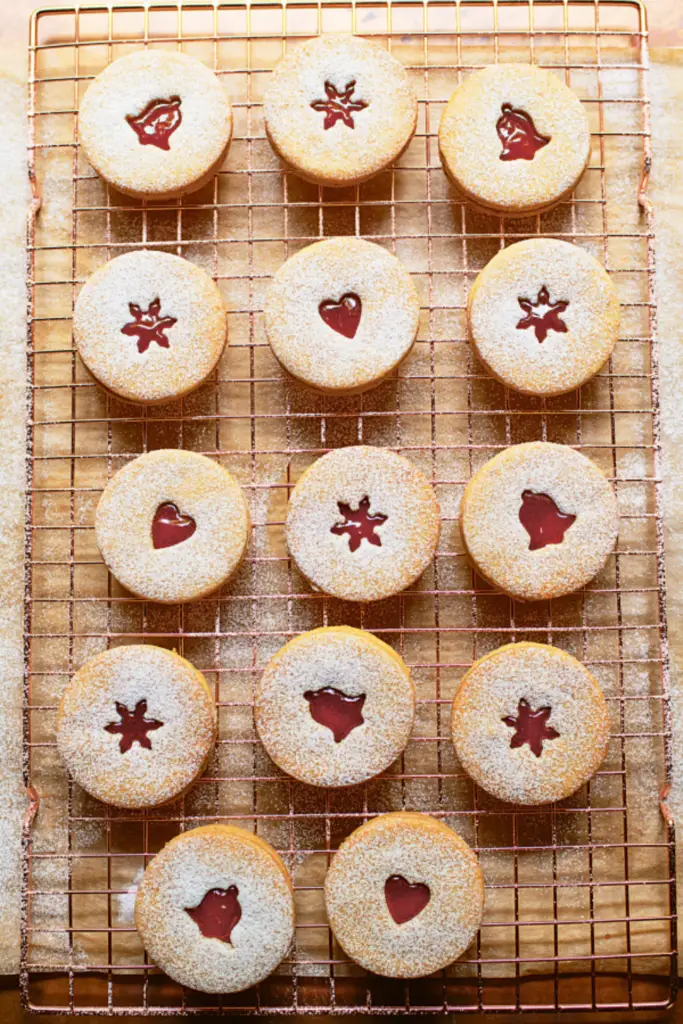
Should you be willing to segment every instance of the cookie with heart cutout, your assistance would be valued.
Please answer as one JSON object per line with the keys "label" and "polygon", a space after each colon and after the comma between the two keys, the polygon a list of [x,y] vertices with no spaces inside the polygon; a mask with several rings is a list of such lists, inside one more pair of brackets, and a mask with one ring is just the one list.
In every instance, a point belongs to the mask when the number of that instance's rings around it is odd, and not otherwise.
{"label": "cookie with heart cutout", "polygon": [[301,781],[316,786],[334,787],[356,785],[382,772],[402,753],[408,743],[415,715],[415,693],[409,669],[393,649],[370,633],[346,626],[317,628],[293,639],[271,658],[258,685],[255,697],[255,723],[259,737],[269,755],[281,769]]}
{"label": "cookie with heart cutout", "polygon": [[216,711],[212,694],[202,674],[176,653],[150,644],[115,647],[92,657],[74,674],[63,692],[58,711],[56,732],[57,748],[71,777],[91,796],[113,806],[132,809],[155,807],[176,798],[188,789],[203,772],[212,750],[216,734]]}
{"label": "cookie with heart cutout", "polygon": [[567,87],[558,75],[536,66],[516,63],[491,65],[468,76],[451,97],[443,112],[439,128],[439,150],[444,170],[460,194],[489,211],[515,216],[537,212],[552,207],[572,192],[587,168],[591,150],[591,139],[588,119],[579,97]]}
{"label": "cookie with heart cutout", "polygon": [[153,404],[177,399],[196,389],[211,376],[221,357],[227,341],[227,314],[220,292],[211,278],[199,267],[177,256],[163,252],[138,250],[117,257],[102,266],[88,279],[78,296],[73,315],[73,337],[78,353],[88,369],[105,389],[125,401]]}
{"label": "cookie with heart cutout", "polygon": [[299,479],[290,497],[285,526],[287,546],[299,569],[315,588],[338,598],[363,602],[380,600],[400,592],[417,580],[431,562],[437,546],[440,532],[440,511],[433,487],[425,475],[406,458],[386,449],[368,446],[354,446],[329,452],[311,465]]}
{"label": "cookie with heart cutout", "polygon": [[468,554],[478,573],[516,600],[529,601],[554,598],[574,592],[589,582],[603,567],[616,542],[618,530],[618,511],[616,497],[611,484],[597,465],[581,453],[567,446],[540,441],[514,445],[500,452],[478,469],[465,488],[460,507],[460,531]]}
{"label": "cookie with heart cutout", "polygon": [[232,114],[226,92],[216,75],[204,64],[194,57],[174,51],[145,49],[126,54],[107,66],[89,86],[80,104],[78,123],[79,143],[92,167],[111,185],[121,192],[142,199],[169,199],[200,188],[217,173],[228,149],[232,132]]}
{"label": "cookie with heart cutout", "polygon": [[181,833],[169,841],[149,864],[138,888],[135,903],[135,923],[142,944],[152,960],[176,982],[199,991],[211,993],[236,993],[259,983],[276,969],[290,948],[294,935],[295,913],[291,878],[279,854],[262,838],[233,825],[211,824]]}
{"label": "cookie with heart cutout", "polygon": [[398,259],[381,246],[355,237],[325,239],[301,250],[285,262],[275,275],[267,294],[264,307],[265,328],[273,352],[287,371],[304,384],[328,393],[339,394],[364,391],[377,385],[394,370],[411,349],[419,329],[420,302],[412,279]]}
{"label": "cookie with heart cutout", "polygon": [[287,166],[302,177],[317,184],[338,187],[353,185],[366,180],[393,164],[412,139],[417,123],[417,97],[405,67],[383,47],[359,37],[348,35],[329,35],[315,38],[290,49],[275,69],[264,93],[265,129],[273,148]]}
{"label": "cookie with heart cutout", "polygon": [[524,642],[506,645],[480,658],[463,677],[453,701],[451,731],[456,754],[462,766],[478,785],[499,799],[520,804],[535,805],[563,799],[573,793],[592,777],[606,756],[610,737],[609,711],[601,688],[590,672],[570,654],[550,645]]}
{"label": "cookie with heart cutout", "polygon": [[481,925],[484,906],[484,880],[475,853],[457,833],[438,820],[422,813],[394,812],[371,819],[346,838],[335,855],[325,880],[325,901],[329,922],[335,937],[347,955],[368,970],[383,976],[402,978],[423,977],[445,967],[465,952]]}
{"label": "cookie with heart cutout", "polygon": [[190,451],[161,449],[141,455],[121,468],[107,485],[96,510],[95,522],[96,540],[104,561],[115,578],[135,595],[146,600],[168,603],[193,601],[212,593],[233,575],[245,554],[250,532],[250,517],[242,491],[235,477],[214,460]]}
{"label": "cookie with heart cutout", "polygon": [[564,241],[548,238],[533,238],[513,244],[497,253],[478,275],[469,295],[467,314],[470,339],[476,354],[492,375],[509,387],[526,394],[545,396],[561,394],[579,387],[596,374],[611,355],[618,337],[619,325],[619,303],[615,287],[606,271],[587,251]]}

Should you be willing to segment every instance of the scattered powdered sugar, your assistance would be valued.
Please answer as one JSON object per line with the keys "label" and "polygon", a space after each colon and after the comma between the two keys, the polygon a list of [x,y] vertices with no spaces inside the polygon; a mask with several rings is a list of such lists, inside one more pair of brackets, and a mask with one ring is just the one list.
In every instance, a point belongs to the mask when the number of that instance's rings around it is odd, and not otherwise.
{"label": "scattered powdered sugar", "polygon": [[[181,834],[166,845],[147,869],[138,890],[135,908],[136,925],[145,948],[154,961],[177,982],[205,992],[237,992],[256,984],[274,970],[288,951],[294,935],[294,909],[291,883],[285,866],[275,851],[264,840],[234,826],[210,825]],[[232,931],[230,943],[203,936],[198,926],[185,910],[199,905],[207,892],[236,885],[242,914]]]}
{"label": "scattered powdered sugar", "polygon": [[[557,648],[535,643],[517,643],[501,647],[476,662],[463,679],[453,701],[452,736],[457,755],[463,767],[482,788],[503,800],[524,804],[540,804],[561,799],[571,794],[593,775],[606,755],[609,742],[609,714],[604,696],[597,682],[584,666],[571,655]],[[541,756],[537,758],[527,743],[513,749],[510,745],[514,730],[502,720],[508,716],[517,718],[519,703],[524,698],[533,712],[546,707],[552,710],[546,724],[559,733],[558,737],[543,741]]]}
{"label": "scattered powdered sugar", "polygon": [[[584,585],[599,572],[615,545],[618,529],[618,510],[613,488],[598,466],[582,454],[567,446],[543,442],[532,442],[513,446],[501,452],[482,466],[469,481],[461,501],[460,524],[465,546],[478,571],[492,583],[518,600],[538,600],[570,593]],[[529,551],[529,535],[519,519],[523,491],[549,495],[562,513],[577,516],[560,543]]]}
{"label": "scattered powdered sugar", "polygon": [[[215,461],[191,451],[160,449],[140,456],[119,470],[106,487],[96,512],[96,537],[102,556],[113,575],[134,593],[149,600],[171,603],[196,599],[215,590],[238,568],[246,549],[250,527],[249,513],[240,486],[232,475]],[[157,549],[153,547],[151,528],[158,507],[167,502],[175,504],[181,514],[190,515],[196,522],[196,531],[189,538],[171,547]]]}
{"label": "scattered powdered sugar", "polygon": [[[443,968],[462,954],[480,927],[484,903],[484,881],[476,856],[466,843],[449,827],[429,816],[415,813],[397,812],[372,819],[354,832],[341,844],[325,879],[325,898],[328,917],[335,936],[347,954],[367,969],[391,977],[421,977]],[[398,926],[390,915],[385,896],[385,883],[392,875],[400,875],[412,884],[421,883],[429,886],[430,898],[425,908],[410,920]]]}
{"label": "scattered powdered sugar", "polygon": [[[441,513],[430,481],[408,459],[385,449],[368,446],[355,446],[335,450],[320,458],[305,471],[292,492],[286,520],[286,535],[288,547],[300,570],[316,588],[346,600],[375,601],[399,592],[419,577],[432,559],[439,539]],[[338,503],[347,504],[355,511],[366,495],[370,501],[369,514],[383,514],[388,519],[374,531],[382,543],[378,546],[363,540],[357,550],[351,552],[348,535],[331,533],[332,527],[345,520]]]}
{"label": "scattered powdered sugar", "polygon": [[[291,374],[306,384],[325,390],[344,391],[364,389],[376,384],[400,362],[411,349],[418,330],[420,311],[419,299],[412,279],[399,260],[382,247],[359,238],[344,237],[327,239],[304,248],[285,262],[273,278],[264,306],[264,322],[269,341],[277,358]],[[357,295],[362,303],[361,319],[355,336],[349,339],[326,324],[319,312],[320,303],[329,300],[337,301],[348,292]]]}
{"label": "scattered powdered sugar", "polygon": [[[479,274],[471,291],[468,304],[468,319],[471,339],[477,354],[491,373],[505,385],[529,394],[555,395],[577,388],[595,374],[610,356],[618,337],[619,321],[619,303],[615,287],[603,267],[584,249],[561,240],[546,238],[535,238],[516,243],[500,251]],[[568,307],[559,314],[567,329],[564,333],[551,329],[541,343],[533,327],[521,329],[517,326],[525,316],[518,299],[528,299],[535,303],[543,286],[548,289],[550,302],[568,302]]]}
{"label": "scattered powdered sugar", "polygon": [[[224,351],[227,335],[227,315],[219,290],[209,276],[200,268],[180,257],[163,252],[138,250],[117,257],[98,269],[88,280],[79,294],[73,317],[74,342],[84,363],[103,386],[128,401],[147,403],[166,401],[183,396],[200,385],[214,369]],[[173,318],[177,322],[163,330],[170,347],[164,348],[152,340],[145,352],[139,352],[137,337],[122,333],[123,327],[134,322],[131,305],[138,305],[144,314],[155,300],[160,300],[160,316]]]}
{"label": "scattered powdered sugar", "polygon": [[[259,737],[270,755],[280,768],[301,781],[320,786],[346,786],[360,783],[387,768],[405,748],[413,725],[415,710],[415,693],[409,670],[393,649],[367,632],[345,626],[315,629],[292,640],[271,659],[261,679],[255,698],[255,719]],[[355,728],[340,742],[336,742],[332,730],[314,720],[304,693],[332,686],[348,696],[366,695],[362,710],[363,724]]]}
{"label": "scattered powdered sugar", "polygon": [[[277,154],[305,178],[326,185],[352,185],[373,176],[396,159],[412,138],[417,122],[417,97],[404,66],[385,49],[361,38],[347,34],[315,38],[290,50],[273,72],[264,94],[264,112],[266,131]],[[364,101],[368,106],[353,114],[353,128],[340,121],[328,129],[324,128],[325,114],[310,105],[326,98],[325,82],[330,82],[338,92],[344,91],[349,83],[356,82],[350,99]]]}
{"label": "scattered powdered sugar", "polygon": [[[473,200],[487,207],[510,213],[540,209],[553,204],[574,188],[586,168],[590,156],[591,142],[588,120],[580,100],[555,74],[535,66],[520,63],[491,65],[469,76],[453,95],[443,113],[439,129],[439,147],[444,169],[456,186]],[[531,115],[536,131],[552,139],[531,159],[500,160],[502,145],[496,129],[505,102]]]}
{"label": "scattered powdered sugar", "polygon": [[[216,731],[216,714],[213,699],[203,676],[188,662],[173,652],[150,645],[131,645],[112,649],[98,655],[79,670],[66,687],[60,703],[57,724],[57,746],[69,772],[88,793],[115,806],[136,808],[154,806],[171,800],[188,788],[203,770],[212,749]],[[121,722],[115,704],[122,704],[132,713],[140,701],[147,701],[145,718],[163,722],[162,727],[148,733],[152,749],[146,749],[136,742],[123,754],[120,749],[121,735],[106,731],[107,724]]]}
{"label": "scattered powdered sugar", "polygon": [[[232,130],[232,114],[225,90],[213,72],[194,57],[179,52],[145,49],[125,55],[104,69],[90,85],[81,102],[79,114],[79,140],[89,161],[99,174],[123,192],[145,198],[158,198],[177,194],[200,187],[221,161],[229,144]],[[141,145],[138,136],[126,118],[140,115],[152,100],[180,98],[182,121],[170,137],[168,151],[153,145]]]}

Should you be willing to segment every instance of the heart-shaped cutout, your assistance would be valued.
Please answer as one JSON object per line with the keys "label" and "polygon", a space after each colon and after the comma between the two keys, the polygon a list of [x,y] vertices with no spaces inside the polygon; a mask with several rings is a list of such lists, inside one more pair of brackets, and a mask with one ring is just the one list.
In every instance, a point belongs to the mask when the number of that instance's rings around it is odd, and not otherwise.
{"label": "heart-shaped cutout", "polygon": [[416,917],[428,904],[431,896],[429,887],[423,883],[409,883],[405,877],[398,875],[392,875],[385,881],[385,897],[388,909],[394,921],[400,925]]}
{"label": "heart-shaped cutout", "polygon": [[175,504],[168,502],[159,506],[153,520],[152,527],[153,548],[158,549],[174,546],[186,540],[193,535],[196,529],[196,522],[191,516],[181,513]]}
{"label": "heart-shaped cutout", "polygon": [[354,338],[359,326],[362,313],[362,305],[360,297],[354,293],[345,293],[338,301],[332,300],[326,300],[320,303],[319,308],[320,316],[327,325],[336,332],[350,339]]}
{"label": "heart-shaped cutout", "polygon": [[189,916],[195,921],[204,937],[209,938],[215,938],[231,944],[231,933],[236,924],[240,921],[242,914],[242,909],[238,899],[238,887],[232,884],[228,889],[212,889],[207,892],[198,906],[191,908],[185,908]]}

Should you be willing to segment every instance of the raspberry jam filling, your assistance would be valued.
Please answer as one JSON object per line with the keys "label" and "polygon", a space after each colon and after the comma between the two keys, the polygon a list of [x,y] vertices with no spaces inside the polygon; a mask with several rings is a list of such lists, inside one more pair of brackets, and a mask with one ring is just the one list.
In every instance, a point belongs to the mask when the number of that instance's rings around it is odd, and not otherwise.
{"label": "raspberry jam filling", "polygon": [[351,552],[355,552],[360,546],[363,539],[374,546],[381,546],[381,538],[375,531],[377,527],[385,523],[388,517],[380,513],[370,514],[370,497],[366,495],[361,500],[357,509],[353,510],[349,504],[338,502],[339,511],[344,518],[344,522],[334,524],[331,529],[331,533],[341,536],[348,535],[349,548]]}
{"label": "raspberry jam filling", "polygon": [[522,109],[513,107],[510,103],[502,103],[502,113],[497,122],[496,129],[503,147],[499,157],[501,161],[511,161],[522,159],[529,161],[533,159],[537,151],[547,145],[551,141],[551,137],[542,136],[535,128],[534,123],[530,115]]}
{"label": "raspberry jam filling", "polygon": [[354,338],[360,323],[362,312],[362,305],[360,297],[354,293],[345,293],[338,301],[332,300],[326,300],[320,303],[319,312],[322,319],[332,330],[350,339]]}
{"label": "raspberry jam filling", "polygon": [[364,723],[362,711],[366,698],[365,694],[350,696],[333,687],[325,687],[315,691],[306,691],[303,696],[308,702],[311,716],[316,722],[326,727],[332,731],[336,743],[340,743],[356,728]]}
{"label": "raspberry jam filling", "polygon": [[145,353],[153,342],[162,348],[168,349],[171,345],[165,332],[176,324],[177,318],[160,315],[160,300],[157,296],[150,304],[147,310],[143,310],[140,306],[134,303],[129,303],[129,310],[134,319],[122,327],[121,333],[127,336],[137,337],[137,348],[140,353]]}
{"label": "raspberry jam filling", "polygon": [[167,99],[161,98],[150,101],[141,113],[137,115],[127,115],[126,120],[137,134],[140,145],[152,145],[167,152],[170,148],[170,137],[182,122],[181,99],[177,96],[172,96]]}
{"label": "raspberry jam filling", "polygon": [[324,89],[326,96],[326,100],[314,100],[310,105],[314,110],[325,113],[323,125],[324,130],[332,129],[339,120],[348,128],[355,129],[355,124],[353,115],[367,107],[367,102],[353,98],[356,84],[355,79],[347,82],[343,90],[338,91],[335,85],[327,79],[324,84]]}
{"label": "raspberry jam filling", "polygon": [[558,738],[560,734],[552,727],[548,726],[547,723],[552,711],[551,707],[542,707],[533,712],[527,701],[523,698],[519,701],[517,716],[506,716],[501,720],[507,725],[515,730],[511,738],[510,747],[514,749],[528,744],[533,754],[537,757],[541,756],[544,741]]}
{"label": "raspberry jam filling", "polygon": [[122,754],[127,752],[136,741],[144,749],[152,749],[152,744],[148,733],[161,728],[164,723],[157,720],[145,718],[147,707],[147,701],[143,699],[138,702],[132,712],[123,704],[115,702],[116,711],[119,716],[119,721],[107,724],[103,729],[112,734],[121,734],[119,749]]}
{"label": "raspberry jam filling", "polygon": [[233,929],[241,919],[242,911],[238,898],[238,886],[232,885],[227,889],[212,889],[206,893],[199,905],[193,908],[185,908],[189,916],[195,921],[204,937],[209,938],[215,938],[231,944],[231,936]]}
{"label": "raspberry jam filling", "polygon": [[385,897],[388,909],[394,921],[400,925],[414,918],[426,907],[430,900],[430,889],[425,883],[409,883],[402,875],[392,875],[385,881]]}
{"label": "raspberry jam filling", "polygon": [[541,549],[548,545],[562,543],[566,532],[576,520],[576,515],[561,512],[552,498],[546,494],[525,490],[522,494],[522,503],[519,513],[520,521],[530,537],[529,551]]}
{"label": "raspberry jam filling", "polygon": [[167,548],[183,542],[193,535],[196,530],[196,522],[191,516],[181,513],[175,504],[168,502],[160,505],[155,514],[152,526],[152,542],[155,549]]}
{"label": "raspberry jam filling", "polygon": [[539,291],[535,303],[530,299],[518,298],[518,303],[526,315],[516,324],[517,330],[532,328],[539,343],[543,342],[551,329],[560,333],[567,333],[568,329],[565,321],[560,318],[559,314],[564,312],[569,305],[569,301],[563,300],[551,303],[548,289],[544,284]]}

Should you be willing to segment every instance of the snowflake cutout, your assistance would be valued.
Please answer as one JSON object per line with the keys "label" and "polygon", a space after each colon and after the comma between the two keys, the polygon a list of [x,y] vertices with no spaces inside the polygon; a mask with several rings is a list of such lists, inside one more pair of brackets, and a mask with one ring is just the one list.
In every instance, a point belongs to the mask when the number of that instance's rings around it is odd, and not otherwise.
{"label": "snowflake cutout", "polygon": [[132,713],[125,705],[115,702],[116,711],[121,721],[110,723],[104,727],[106,731],[112,734],[121,734],[119,750],[122,754],[128,751],[136,741],[144,749],[152,749],[151,740],[147,734],[162,727],[164,723],[157,720],[144,718],[147,710],[147,701],[143,699],[137,703]]}
{"label": "snowflake cutout", "polygon": [[345,521],[342,525],[338,523],[332,526],[331,532],[336,535],[348,535],[350,552],[354,552],[359,548],[363,538],[374,546],[381,546],[381,538],[375,531],[376,527],[383,524],[387,520],[388,516],[378,513],[374,515],[369,514],[370,502],[369,498],[366,494],[360,502],[357,510],[352,510],[350,505],[338,501],[338,508]]}
{"label": "snowflake cutout", "polygon": [[568,300],[551,303],[548,289],[544,284],[538,292],[536,303],[529,299],[518,298],[518,303],[526,315],[516,325],[517,329],[533,328],[537,339],[542,344],[551,329],[561,333],[567,333],[568,329],[566,323],[558,316],[565,311],[569,304]]}
{"label": "snowflake cutout", "polygon": [[160,312],[160,299],[156,297],[145,311],[135,303],[129,303],[129,310],[134,319],[129,323],[125,324],[121,331],[125,335],[138,337],[137,346],[140,353],[145,353],[153,342],[166,349],[170,347],[169,339],[164,332],[176,324],[177,319],[169,316],[161,317]]}
{"label": "snowflake cutout", "polygon": [[355,79],[348,82],[343,91],[338,92],[335,86],[329,81],[324,82],[324,87],[327,99],[313,101],[310,105],[314,110],[325,113],[323,128],[327,130],[331,128],[340,120],[351,129],[355,129],[353,114],[366,108],[369,104],[363,100],[351,99],[356,83]]}
{"label": "snowflake cutout", "polygon": [[528,744],[532,752],[536,757],[540,757],[543,750],[543,741],[558,738],[560,734],[553,728],[547,725],[552,709],[548,707],[543,707],[533,712],[527,701],[523,698],[519,700],[517,717],[507,716],[502,719],[505,724],[515,730],[510,742],[510,747],[514,749]]}

